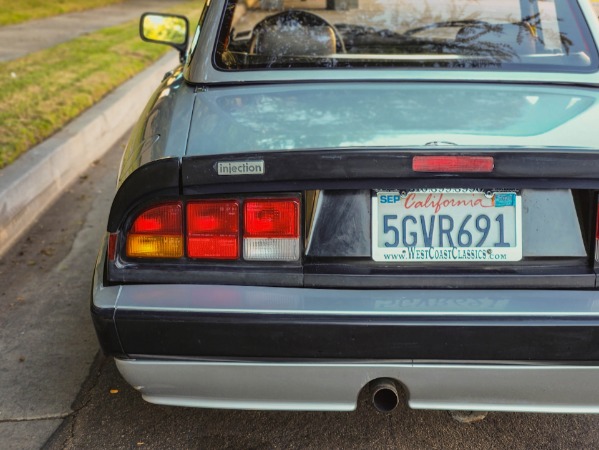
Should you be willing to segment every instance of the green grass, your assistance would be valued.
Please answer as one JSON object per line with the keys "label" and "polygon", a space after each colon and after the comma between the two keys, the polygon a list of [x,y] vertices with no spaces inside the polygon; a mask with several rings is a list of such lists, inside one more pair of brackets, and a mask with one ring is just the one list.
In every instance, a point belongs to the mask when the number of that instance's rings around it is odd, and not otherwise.
{"label": "green grass", "polygon": [[19,23],[33,19],[48,17],[69,12],[80,11],[122,2],[123,0],[0,0],[0,26]]}
{"label": "green grass", "polygon": [[[174,51],[171,47],[143,42],[139,37],[137,20],[105,29],[27,56],[20,59],[0,64],[0,169],[11,163],[20,155],[53,134],[108,93],[155,61],[167,51]],[[193,25],[199,16],[201,2],[196,0],[177,7],[176,12],[186,14]]]}

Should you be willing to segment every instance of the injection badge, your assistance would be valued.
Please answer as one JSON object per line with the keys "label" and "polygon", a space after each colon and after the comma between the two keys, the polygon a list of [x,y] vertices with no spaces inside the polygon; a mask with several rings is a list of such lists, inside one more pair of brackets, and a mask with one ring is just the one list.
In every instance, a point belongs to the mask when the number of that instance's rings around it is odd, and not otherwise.
{"label": "injection badge", "polygon": [[250,161],[237,161],[217,162],[217,175],[259,175],[264,174],[264,160],[254,160]]}

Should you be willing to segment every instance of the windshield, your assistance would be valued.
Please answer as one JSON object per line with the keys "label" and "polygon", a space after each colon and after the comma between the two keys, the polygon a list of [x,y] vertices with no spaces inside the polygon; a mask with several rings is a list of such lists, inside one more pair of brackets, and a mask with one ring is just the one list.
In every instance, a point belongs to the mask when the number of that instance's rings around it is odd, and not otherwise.
{"label": "windshield", "polygon": [[227,70],[315,68],[390,67],[449,69],[488,69],[534,71],[589,72],[597,69],[597,52],[587,26],[576,2],[572,0],[230,0],[226,8],[214,59],[218,68]]}

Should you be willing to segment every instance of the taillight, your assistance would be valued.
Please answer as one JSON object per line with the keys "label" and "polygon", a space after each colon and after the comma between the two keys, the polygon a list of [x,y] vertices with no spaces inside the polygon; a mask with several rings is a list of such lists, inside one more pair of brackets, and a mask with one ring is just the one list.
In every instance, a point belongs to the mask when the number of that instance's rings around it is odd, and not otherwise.
{"label": "taillight", "polygon": [[187,204],[187,240],[188,256],[192,258],[213,259],[238,259],[239,255],[239,202],[235,200],[209,200],[203,201],[191,202]]}
{"label": "taillight", "polygon": [[[195,200],[187,202],[183,215],[183,202],[171,202],[157,205],[142,212],[134,221],[126,237],[126,256],[134,258],[181,258],[185,256],[192,259],[219,260],[236,260],[243,259],[257,261],[298,261],[300,254],[300,202],[298,198],[253,198],[249,199],[221,199]],[[114,261],[117,247],[117,234],[110,234],[109,239],[109,259]]]}
{"label": "taillight", "polygon": [[248,199],[244,203],[243,258],[249,260],[295,261],[299,259],[299,201],[295,199]]}
{"label": "taillight", "polygon": [[135,219],[127,236],[126,254],[130,257],[143,258],[179,258],[183,256],[182,209],[182,203],[168,203],[153,207],[143,212]]}
{"label": "taillight", "polygon": [[416,172],[428,172],[469,173],[485,173],[492,172],[494,168],[494,158],[485,156],[470,156],[448,155],[433,155],[429,156],[414,156],[412,163],[412,169]]}

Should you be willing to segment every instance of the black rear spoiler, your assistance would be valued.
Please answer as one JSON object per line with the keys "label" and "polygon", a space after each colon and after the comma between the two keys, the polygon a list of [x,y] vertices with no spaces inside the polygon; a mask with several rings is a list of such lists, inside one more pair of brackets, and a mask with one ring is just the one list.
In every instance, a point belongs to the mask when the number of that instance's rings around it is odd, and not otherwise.
{"label": "black rear spoiler", "polygon": [[[138,205],[145,200],[171,199],[180,196],[259,192],[284,192],[302,190],[347,189],[357,190],[366,189],[461,188],[500,189],[524,188],[555,189],[559,188],[599,189],[599,152],[575,149],[487,149],[475,148],[461,149],[443,147],[414,150],[398,149],[284,151],[186,157],[182,159],[171,158],[154,161],[141,167],[131,174],[119,188],[111,209],[108,224],[108,232],[115,232],[123,219]],[[425,173],[412,171],[413,156],[438,155],[490,156],[494,158],[494,170],[489,173]],[[245,169],[226,172],[226,167],[245,166],[262,167],[252,173]]]}

